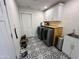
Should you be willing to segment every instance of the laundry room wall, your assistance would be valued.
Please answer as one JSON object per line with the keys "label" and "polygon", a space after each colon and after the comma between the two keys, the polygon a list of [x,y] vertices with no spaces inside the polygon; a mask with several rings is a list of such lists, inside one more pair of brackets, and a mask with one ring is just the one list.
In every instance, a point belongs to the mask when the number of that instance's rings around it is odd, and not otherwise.
{"label": "laundry room wall", "polygon": [[[40,24],[40,23],[44,21],[43,14],[43,12],[39,10],[35,10],[27,9],[19,9],[19,14],[24,13],[28,13],[32,14],[32,27],[33,31],[32,29],[33,36],[37,36],[36,32],[37,28]],[[21,23],[21,18],[20,19],[20,25]],[[23,29],[20,30],[23,31]],[[21,15],[19,16],[21,17]]]}
{"label": "laundry room wall", "polygon": [[79,0],[69,0],[68,2],[64,4],[64,7],[62,13],[63,20],[62,21],[62,25],[64,28],[64,34],[68,34],[73,32],[74,29],[75,31],[75,33],[79,35]]}

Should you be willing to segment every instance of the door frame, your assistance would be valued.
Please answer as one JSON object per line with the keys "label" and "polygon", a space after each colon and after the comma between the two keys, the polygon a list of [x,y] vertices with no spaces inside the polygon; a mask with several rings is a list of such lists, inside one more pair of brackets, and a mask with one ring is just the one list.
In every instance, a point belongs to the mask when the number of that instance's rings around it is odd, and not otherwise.
{"label": "door frame", "polygon": [[[25,12],[21,12],[20,15],[20,20],[21,28],[23,28],[23,23],[22,18],[22,14],[26,14],[31,15],[31,32],[32,36],[30,37],[33,37],[33,31],[32,33],[33,27],[32,23],[33,25],[32,17],[32,13]],[[24,29],[21,29],[21,31],[22,35],[24,35],[24,31],[22,31]],[[30,38],[29,36],[28,38]]]}

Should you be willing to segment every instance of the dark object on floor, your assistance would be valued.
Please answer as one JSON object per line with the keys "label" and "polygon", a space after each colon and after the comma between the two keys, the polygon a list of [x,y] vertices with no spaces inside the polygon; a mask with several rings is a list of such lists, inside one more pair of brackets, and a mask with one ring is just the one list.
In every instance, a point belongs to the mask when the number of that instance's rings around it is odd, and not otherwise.
{"label": "dark object on floor", "polygon": [[28,52],[26,51],[22,53],[21,54],[21,58],[23,58],[27,56],[28,54]]}
{"label": "dark object on floor", "polygon": [[21,38],[20,42],[20,46],[22,49],[27,47],[28,38],[27,40],[26,35],[23,35]]}
{"label": "dark object on floor", "polygon": [[23,35],[21,38],[20,43],[21,51],[20,49],[21,58],[23,58],[27,56],[28,54],[28,52],[26,50],[28,39],[27,37],[26,39],[26,35]]}

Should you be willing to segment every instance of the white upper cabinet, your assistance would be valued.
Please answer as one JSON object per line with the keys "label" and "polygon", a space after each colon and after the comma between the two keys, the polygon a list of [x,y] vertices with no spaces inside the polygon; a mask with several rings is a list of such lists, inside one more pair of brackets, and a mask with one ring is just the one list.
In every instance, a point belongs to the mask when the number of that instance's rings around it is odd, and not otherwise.
{"label": "white upper cabinet", "polygon": [[62,17],[63,8],[64,4],[60,3],[55,6],[51,8],[44,12],[44,16],[45,20],[50,21],[61,21]]}

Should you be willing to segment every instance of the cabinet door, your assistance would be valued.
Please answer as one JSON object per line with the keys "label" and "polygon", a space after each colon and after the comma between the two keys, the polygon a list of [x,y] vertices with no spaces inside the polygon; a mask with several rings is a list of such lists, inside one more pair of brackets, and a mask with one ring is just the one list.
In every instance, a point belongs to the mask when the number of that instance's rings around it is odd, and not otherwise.
{"label": "cabinet door", "polygon": [[74,47],[74,48],[71,54],[72,59],[79,59],[79,39],[74,38],[74,44],[75,42]]}
{"label": "cabinet door", "polygon": [[73,42],[73,38],[69,36],[64,36],[64,38],[63,49],[62,49],[64,53],[66,53],[70,58],[71,56],[71,51],[72,53],[71,47],[74,43]]}
{"label": "cabinet door", "polygon": [[59,4],[54,6],[54,7],[51,8],[46,11],[45,12],[44,17],[45,15],[45,20],[52,21],[61,21],[62,17],[63,8],[64,4],[60,3]]}
{"label": "cabinet door", "polygon": [[58,20],[58,13],[59,5],[57,5],[53,7],[54,11],[53,12],[53,17],[54,19],[52,20]]}
{"label": "cabinet door", "polygon": [[56,19],[61,20],[62,20],[63,9],[64,5],[63,3],[59,3],[58,12],[58,18]]}

